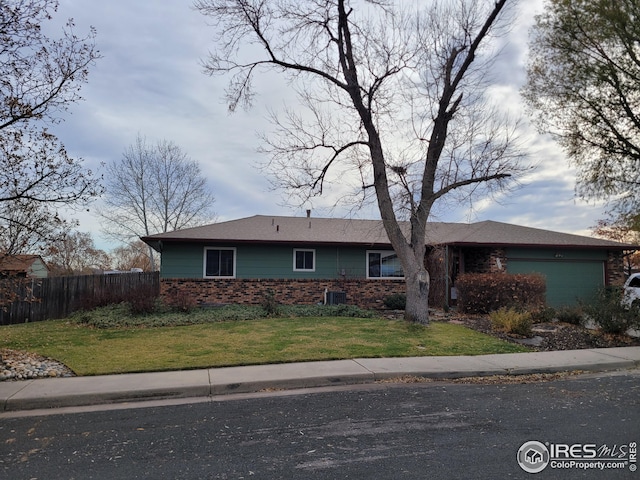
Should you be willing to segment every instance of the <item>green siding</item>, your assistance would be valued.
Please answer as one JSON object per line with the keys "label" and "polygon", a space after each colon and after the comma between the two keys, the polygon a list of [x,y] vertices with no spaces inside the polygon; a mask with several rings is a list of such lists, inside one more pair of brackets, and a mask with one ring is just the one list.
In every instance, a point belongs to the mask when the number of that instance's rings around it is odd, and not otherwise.
{"label": "green siding", "polygon": [[30,276],[40,278],[47,278],[49,272],[45,265],[40,259],[36,259],[32,265],[29,272]]}
{"label": "green siding", "polygon": [[573,260],[585,260],[592,261],[596,260],[603,261],[607,261],[607,252],[602,250],[597,250],[567,249],[557,248],[553,249],[549,248],[538,249],[522,248],[509,248],[506,252],[507,257],[513,259],[532,259],[560,261]]}
{"label": "green siding", "polygon": [[604,269],[607,252],[597,251],[530,250],[522,249],[514,249],[507,252],[507,272],[512,273],[541,273],[546,277],[547,287],[546,301],[548,306],[555,307],[574,305],[581,299],[588,299],[600,288],[604,285]]}
{"label": "green siding", "polygon": [[290,246],[238,246],[237,255],[237,278],[276,278],[289,279],[306,278],[313,279],[338,278],[343,268],[348,277],[365,277],[365,268],[366,262],[365,249],[353,249],[341,247],[303,247],[315,250],[315,271],[310,272],[300,271],[294,271],[293,258],[294,248],[303,248]]}
{"label": "green siding", "polygon": [[166,278],[202,278],[204,265],[204,246],[195,244],[173,244],[169,243],[164,245],[161,257],[161,277]]}
{"label": "green siding", "polygon": [[[366,248],[329,246],[307,247],[284,245],[246,245],[222,244],[218,245],[186,244],[165,244],[162,252],[161,271],[162,278],[203,278],[204,247],[219,247],[236,248],[236,278],[255,279],[301,279],[328,279],[339,278],[344,271],[345,278],[361,278],[366,276]],[[315,249],[315,272],[294,271],[293,256],[294,249]]]}

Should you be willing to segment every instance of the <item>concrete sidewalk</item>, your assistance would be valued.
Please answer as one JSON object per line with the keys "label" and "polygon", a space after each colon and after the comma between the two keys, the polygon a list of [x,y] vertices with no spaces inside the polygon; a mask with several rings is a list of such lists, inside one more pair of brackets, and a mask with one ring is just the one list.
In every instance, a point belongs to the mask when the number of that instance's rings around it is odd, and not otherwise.
{"label": "concrete sidewalk", "polygon": [[256,392],[266,389],[284,389],[367,383],[407,375],[441,379],[474,376],[511,375],[579,370],[588,371],[607,371],[640,367],[640,347],[615,348],[471,356],[388,358],[360,359],[221,368],[198,370],[30,380],[0,382],[0,412],[48,408],[53,408],[194,397],[204,397],[234,393]]}

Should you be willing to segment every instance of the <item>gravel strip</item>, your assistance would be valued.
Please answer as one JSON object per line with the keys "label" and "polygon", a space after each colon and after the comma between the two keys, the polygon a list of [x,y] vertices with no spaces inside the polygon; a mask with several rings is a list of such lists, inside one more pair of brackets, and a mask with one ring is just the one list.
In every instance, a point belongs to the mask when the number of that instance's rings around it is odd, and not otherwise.
{"label": "gravel strip", "polygon": [[488,385],[497,384],[522,384],[548,382],[564,379],[584,373],[583,371],[575,370],[561,372],[514,375],[497,375],[474,377],[450,378],[440,378],[436,379],[432,378],[409,375],[379,380],[375,383],[402,383],[406,384],[419,383],[429,383],[442,382],[462,384],[484,384]]}
{"label": "gravel strip", "polygon": [[68,377],[75,376],[75,373],[65,365],[53,359],[30,353],[6,349],[0,349],[0,381],[10,381],[25,380],[41,378],[47,378]]}

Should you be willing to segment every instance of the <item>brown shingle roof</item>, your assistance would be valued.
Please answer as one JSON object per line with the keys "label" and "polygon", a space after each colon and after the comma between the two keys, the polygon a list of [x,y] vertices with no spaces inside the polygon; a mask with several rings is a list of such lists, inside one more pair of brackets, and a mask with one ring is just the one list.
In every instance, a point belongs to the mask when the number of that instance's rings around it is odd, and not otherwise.
{"label": "brown shingle roof", "polygon": [[388,244],[389,241],[381,221],[322,218],[267,216],[256,215],[251,217],[213,224],[145,237],[144,240],[184,241],[226,241],[275,243],[279,242],[294,243],[317,243]]}
{"label": "brown shingle roof", "polygon": [[0,256],[0,271],[5,272],[28,272],[30,268],[37,260],[41,260],[44,266],[46,265],[39,255],[16,255],[4,256]]}
{"label": "brown shingle roof", "polygon": [[[445,224],[449,225],[456,225],[453,229],[440,235],[442,239],[446,239],[445,243],[460,245],[470,245],[474,244],[514,246],[552,246],[575,247],[589,247],[623,249],[632,249],[636,246],[598,238],[557,232],[493,221],[483,221],[478,223],[466,224]],[[436,223],[435,229],[439,229]]]}
{"label": "brown shingle roof", "polygon": [[[276,243],[378,245],[390,245],[381,220],[368,220],[329,218],[269,216],[256,215],[251,217],[143,237],[144,241],[152,245],[158,246],[158,242],[193,242]],[[590,237],[563,233],[491,221],[484,221],[470,224],[433,222],[429,223],[425,240],[427,244],[518,246],[552,246],[621,249],[634,249],[636,246]],[[402,227],[408,229],[409,225],[403,222]]]}

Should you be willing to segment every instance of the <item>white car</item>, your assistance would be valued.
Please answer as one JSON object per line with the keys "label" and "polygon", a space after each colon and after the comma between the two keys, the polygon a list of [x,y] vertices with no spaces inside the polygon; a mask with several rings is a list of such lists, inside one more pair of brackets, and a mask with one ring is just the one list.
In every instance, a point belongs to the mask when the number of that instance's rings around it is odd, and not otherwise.
{"label": "white car", "polygon": [[627,306],[631,306],[635,302],[640,300],[640,273],[635,273],[630,276],[625,283],[623,289],[623,298],[622,303]]}

